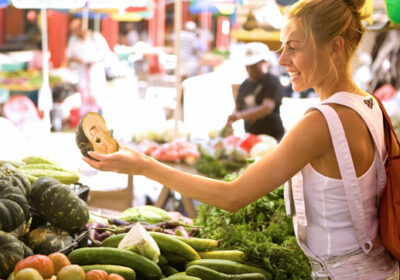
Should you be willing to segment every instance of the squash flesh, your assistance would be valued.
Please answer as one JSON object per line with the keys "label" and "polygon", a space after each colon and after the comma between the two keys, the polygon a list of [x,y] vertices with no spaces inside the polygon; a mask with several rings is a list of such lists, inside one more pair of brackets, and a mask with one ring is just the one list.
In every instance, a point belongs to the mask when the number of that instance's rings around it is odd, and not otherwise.
{"label": "squash flesh", "polygon": [[88,113],[83,117],[82,122],[82,130],[88,140],[92,146],[94,151],[104,154],[114,153],[114,152],[118,151],[118,144],[114,138],[111,135],[107,129],[104,119],[99,114],[95,113]]}

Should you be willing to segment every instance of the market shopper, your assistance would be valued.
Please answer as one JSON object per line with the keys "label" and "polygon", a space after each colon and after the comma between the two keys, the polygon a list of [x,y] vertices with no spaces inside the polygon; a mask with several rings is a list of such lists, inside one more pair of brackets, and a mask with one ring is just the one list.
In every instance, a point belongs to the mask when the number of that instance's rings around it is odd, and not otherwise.
{"label": "market shopper", "polygon": [[81,99],[82,103],[80,112],[81,116],[88,112],[93,111],[100,112],[105,94],[106,94],[107,84],[104,63],[105,61],[112,53],[105,39],[100,33],[92,31],[82,26],[82,21],[79,19],[73,19],[69,26],[71,35],[69,39],[66,51],[66,56],[69,67],[76,70],[79,79],[78,84],[78,89],[81,95]]}
{"label": "market shopper", "polygon": [[185,195],[229,211],[235,211],[282,185],[300,171],[302,176],[291,182],[292,191],[287,187],[286,205],[289,211],[293,202],[296,212],[295,227],[299,245],[310,260],[314,279],[399,279],[398,264],[383,246],[378,235],[377,203],[386,177],[382,160],[388,155],[385,146],[382,112],[373,97],[356,86],[351,76],[350,61],[364,30],[361,20],[360,10],[365,1],[361,0],[300,0],[287,13],[288,20],[281,34],[283,46],[280,62],[289,73],[294,90],[299,91],[313,87],[321,100],[321,105],[309,111],[287,134],[275,149],[251,166],[235,181],[226,182],[188,174],[162,164],[133,150],[123,147],[117,153],[106,155],[89,153],[95,160],[84,158],[87,163],[99,170],[142,175],[159,182]]}
{"label": "market shopper", "polygon": [[280,107],[283,95],[283,88],[278,78],[268,71],[269,65],[269,58],[273,55],[269,50],[268,46],[262,43],[256,42],[245,44],[244,55],[244,62],[249,77],[240,85],[236,101],[236,110],[228,117],[227,124],[229,126],[234,122],[243,118],[245,131],[254,134],[264,134],[272,136],[279,141],[284,136],[284,129],[280,114]]}

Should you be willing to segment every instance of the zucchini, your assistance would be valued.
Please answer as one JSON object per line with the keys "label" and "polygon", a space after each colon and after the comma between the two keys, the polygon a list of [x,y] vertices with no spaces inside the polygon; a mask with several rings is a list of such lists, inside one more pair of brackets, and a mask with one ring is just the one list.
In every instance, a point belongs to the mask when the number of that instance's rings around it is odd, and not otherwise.
{"label": "zucchini", "polygon": [[139,275],[147,279],[152,279],[157,280],[161,278],[162,274],[160,267],[155,263],[145,257],[133,252],[124,249],[101,247],[88,247],[86,248],[80,248],[73,251],[68,255],[69,260],[74,264],[82,265],[105,264],[118,265],[128,267],[133,269]]}
{"label": "zucchini", "polygon": [[242,263],[246,260],[244,252],[237,250],[214,250],[212,251],[200,251],[198,252],[201,258],[204,259],[221,259],[235,261]]}
{"label": "zucchini", "polygon": [[218,246],[218,241],[216,240],[203,238],[189,237],[175,236],[177,235],[173,236],[173,237],[188,244],[189,245],[194,249],[197,251],[203,251],[217,248]]}
{"label": "zucchini", "polygon": [[175,238],[171,235],[169,235],[157,232],[150,232],[150,234],[154,239],[162,252],[170,253],[174,253],[179,255],[187,259],[188,260],[196,260],[200,259],[200,257],[196,250],[195,250],[189,245],[184,242],[179,240]]}
{"label": "zucchini", "polygon": [[190,262],[186,264],[186,269],[193,265],[198,265],[208,267],[220,272],[227,273],[235,274],[256,273],[260,273],[264,275],[267,280],[272,279],[272,275],[265,270],[261,268],[248,265],[239,263],[234,261],[218,259],[201,259],[199,260],[195,260]]}
{"label": "zucchini", "polygon": [[204,266],[196,265],[192,265],[186,270],[186,274],[192,276],[198,277],[203,280],[266,280],[265,276],[263,274],[259,273],[255,273],[235,274],[226,274]]}
{"label": "zucchini", "polygon": [[126,280],[135,280],[136,278],[136,274],[134,270],[128,267],[121,266],[115,265],[111,265],[98,264],[94,265],[87,265],[81,266],[85,272],[85,273],[92,270],[96,270],[98,269],[106,271],[109,274],[113,273],[117,274],[121,276]]}

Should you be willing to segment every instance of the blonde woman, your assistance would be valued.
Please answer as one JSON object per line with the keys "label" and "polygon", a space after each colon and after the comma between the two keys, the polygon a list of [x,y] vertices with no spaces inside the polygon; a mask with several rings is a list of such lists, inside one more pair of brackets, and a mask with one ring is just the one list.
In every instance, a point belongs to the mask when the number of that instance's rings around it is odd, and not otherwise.
{"label": "blonde woman", "polygon": [[125,148],[112,155],[90,154],[96,161],[84,158],[91,166],[100,170],[131,174],[140,174],[157,181],[185,195],[229,211],[235,211],[282,185],[301,170],[301,176],[286,190],[287,206],[294,205],[296,234],[300,246],[309,258],[314,279],[398,279],[398,264],[381,244],[378,234],[377,202],[386,179],[382,161],[386,156],[381,110],[373,97],[356,86],[350,74],[350,60],[362,36],[364,30],[361,20],[360,10],[364,0],[304,0],[296,3],[288,12],[287,23],[281,33],[283,48],[279,63],[287,68],[295,92],[313,88],[321,99],[321,105],[308,112],[287,134],[273,151],[251,166],[234,182],[224,182],[188,174],[168,167],[135,151]]}

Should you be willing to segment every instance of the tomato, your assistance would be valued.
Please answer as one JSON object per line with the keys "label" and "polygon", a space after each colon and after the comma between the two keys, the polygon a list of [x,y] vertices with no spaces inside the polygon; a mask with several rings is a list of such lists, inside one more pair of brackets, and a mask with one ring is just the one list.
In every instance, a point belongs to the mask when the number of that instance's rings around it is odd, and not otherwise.
{"label": "tomato", "polygon": [[108,276],[108,273],[106,271],[97,269],[96,270],[92,270],[87,272],[86,271],[85,280],[107,280]]}
{"label": "tomato", "polygon": [[57,252],[50,254],[48,257],[50,258],[54,265],[54,273],[56,276],[61,269],[62,268],[68,265],[71,265],[71,263],[67,257],[67,256],[62,253]]}
{"label": "tomato", "polygon": [[125,280],[125,278],[117,274],[113,273],[112,273],[108,276],[107,280]]}
{"label": "tomato", "polygon": [[57,276],[57,280],[85,280],[85,273],[83,269],[78,265],[69,265],[64,267],[58,272]]}
{"label": "tomato", "polygon": [[53,263],[50,258],[44,255],[40,255],[38,254],[36,255],[30,256],[24,259],[19,261],[16,265],[14,269],[15,274],[22,269],[27,268],[33,268],[37,270],[41,275],[42,277],[47,278],[51,278],[54,273],[54,267]]}
{"label": "tomato", "polygon": [[15,280],[43,280],[43,278],[39,272],[39,271],[33,268],[31,268],[27,267],[29,268],[24,268],[18,271],[15,275]]}
{"label": "tomato", "polygon": [[239,147],[246,151],[248,153],[255,144],[262,141],[262,139],[258,136],[253,134],[247,133],[242,140],[239,145]]}

